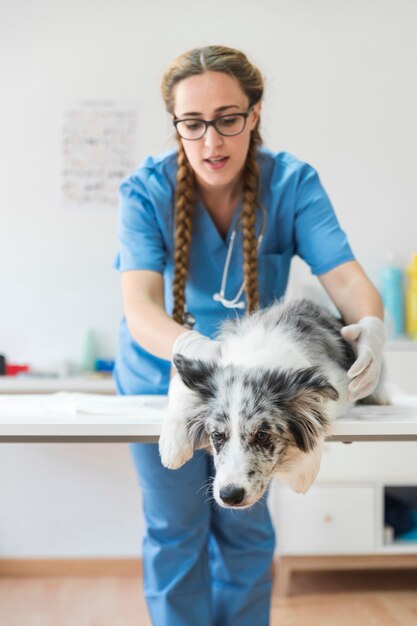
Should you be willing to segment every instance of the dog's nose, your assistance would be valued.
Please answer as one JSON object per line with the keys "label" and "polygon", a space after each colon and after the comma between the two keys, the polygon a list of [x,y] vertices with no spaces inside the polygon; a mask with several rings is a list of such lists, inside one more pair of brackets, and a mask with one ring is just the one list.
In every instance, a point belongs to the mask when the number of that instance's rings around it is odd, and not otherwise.
{"label": "dog's nose", "polygon": [[221,499],[227,504],[232,506],[240,504],[243,500],[245,495],[245,490],[242,488],[234,484],[230,484],[220,490],[219,494]]}

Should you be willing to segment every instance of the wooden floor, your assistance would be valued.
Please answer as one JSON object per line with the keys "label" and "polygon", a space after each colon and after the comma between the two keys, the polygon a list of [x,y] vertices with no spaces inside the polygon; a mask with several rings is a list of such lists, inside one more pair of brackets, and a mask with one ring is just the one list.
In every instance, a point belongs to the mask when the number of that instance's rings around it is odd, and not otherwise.
{"label": "wooden floor", "polygon": [[[282,600],[274,594],[271,626],[417,626],[417,576],[415,571],[385,572],[379,571],[360,572],[310,573],[294,573],[291,596]],[[141,579],[133,577],[65,577],[19,578],[0,578],[0,626],[150,626],[141,589]]]}

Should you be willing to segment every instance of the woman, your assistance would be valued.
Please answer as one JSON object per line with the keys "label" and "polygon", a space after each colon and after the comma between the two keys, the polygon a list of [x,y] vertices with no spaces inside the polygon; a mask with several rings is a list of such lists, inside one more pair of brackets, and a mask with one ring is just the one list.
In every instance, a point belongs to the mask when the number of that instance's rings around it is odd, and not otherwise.
{"label": "woman", "polygon": [[[291,258],[296,253],[308,263],[346,321],[345,336],[357,345],[358,357],[350,372],[352,400],[370,394],[378,382],[384,333],[381,299],[355,259],[315,170],[286,152],[274,153],[261,147],[260,119],[263,82],[260,74],[242,52],[216,45],[186,52],[170,66],[162,81],[162,94],[176,129],[178,149],[156,158],[150,157],[122,183],[118,233],[120,246],[115,265],[121,272],[124,313],[114,379],[120,394],[167,394],[173,353],[209,358],[219,349],[212,338],[223,319],[251,312],[285,294]],[[143,496],[146,527],[143,550],[145,594],[154,626],[264,626],[269,623],[269,612],[274,534],[265,501],[242,511],[222,509],[212,503],[207,490],[213,470],[210,457],[200,451],[180,469],[172,472],[161,465],[156,444],[134,444],[132,450]]]}

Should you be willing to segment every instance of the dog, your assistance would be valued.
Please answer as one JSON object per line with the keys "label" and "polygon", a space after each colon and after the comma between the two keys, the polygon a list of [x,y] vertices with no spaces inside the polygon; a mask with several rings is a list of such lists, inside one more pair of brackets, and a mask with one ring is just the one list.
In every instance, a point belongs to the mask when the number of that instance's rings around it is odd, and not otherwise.
{"label": "dog", "polygon": [[[221,327],[218,339],[221,343],[221,357],[218,361],[190,360],[180,355],[173,358],[177,373],[170,383],[168,412],[163,424],[159,445],[162,465],[173,470],[188,461],[198,447],[212,451],[216,472],[213,485],[213,497],[223,507],[244,508],[254,505],[266,492],[271,477],[275,475],[298,493],[305,493],[314,481],[319,470],[324,441],[330,430],[331,421],[345,413],[353,404],[349,401],[347,372],[357,357],[353,346],[342,337],[340,330],[344,324],[326,309],[307,299],[291,301],[279,301],[246,317],[226,321]],[[375,392],[361,403],[384,404],[390,403],[381,380]]]}

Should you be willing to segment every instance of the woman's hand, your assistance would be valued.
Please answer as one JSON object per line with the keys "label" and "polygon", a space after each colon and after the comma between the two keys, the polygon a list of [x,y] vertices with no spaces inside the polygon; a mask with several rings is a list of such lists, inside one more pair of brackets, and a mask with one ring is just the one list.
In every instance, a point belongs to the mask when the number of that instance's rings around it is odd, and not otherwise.
{"label": "woman's hand", "polygon": [[219,341],[212,340],[196,331],[187,331],[178,336],[174,343],[172,351],[172,359],[177,355],[181,355],[189,359],[199,359],[204,361],[217,360],[221,357],[221,345]]}
{"label": "woman's hand", "polygon": [[372,316],[368,316],[363,318],[356,323],[346,326],[341,329],[342,336],[348,341],[353,344],[357,357],[347,374],[352,381],[349,385],[350,399],[352,402],[368,396],[374,391],[378,383],[381,371],[383,351],[386,335],[384,323],[381,319]]}

